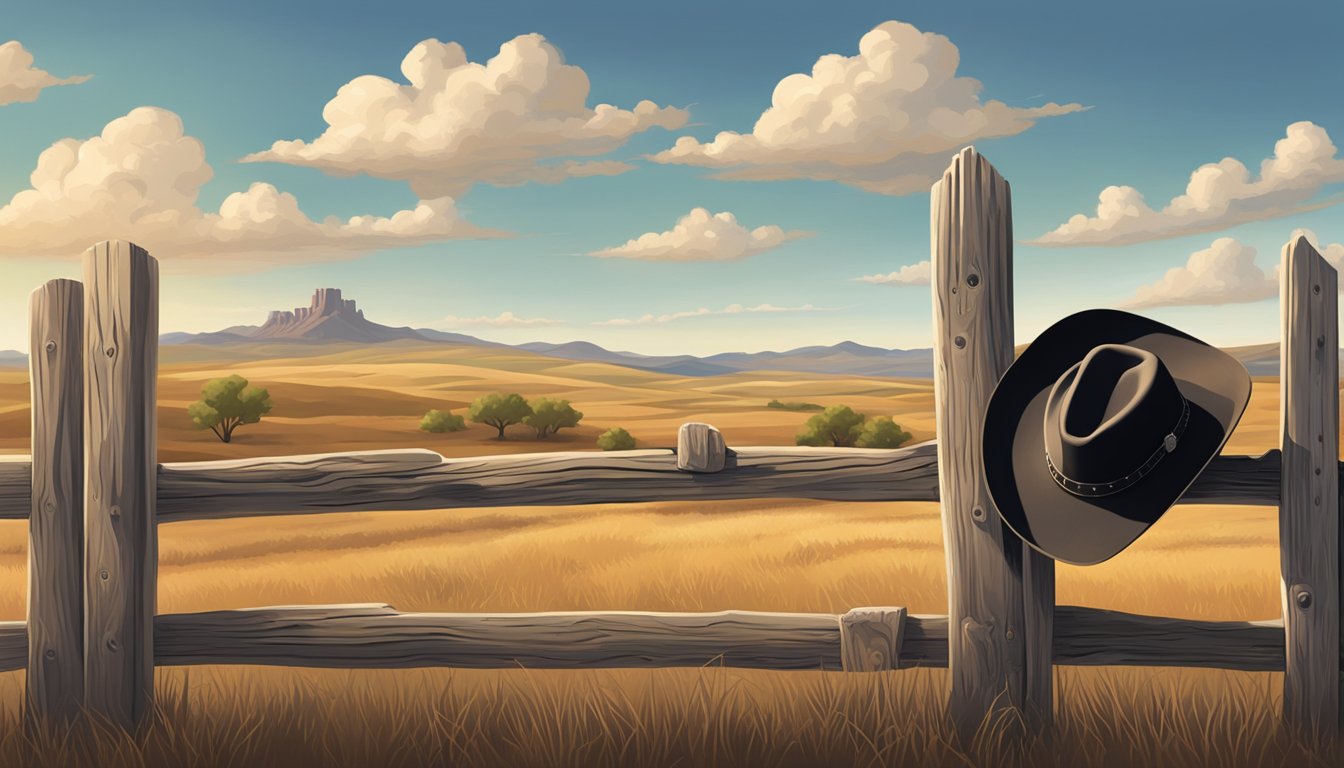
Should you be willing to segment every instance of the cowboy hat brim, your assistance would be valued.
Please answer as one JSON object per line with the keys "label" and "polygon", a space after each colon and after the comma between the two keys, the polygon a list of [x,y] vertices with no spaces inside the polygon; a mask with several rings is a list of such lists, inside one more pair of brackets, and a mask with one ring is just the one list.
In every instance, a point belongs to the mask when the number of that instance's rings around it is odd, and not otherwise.
{"label": "cowboy hat brim", "polygon": [[[1251,382],[1246,369],[1233,357],[1178,330],[1140,316],[1115,310],[1087,310],[1062,319],[1039,335],[1004,374],[991,397],[984,418],[982,459],[989,491],[1003,521],[1031,547],[1059,561],[1080,565],[1101,563],[1123,550],[1174,504],[1222,448],[1249,401]],[[1190,421],[1175,450],[1165,456],[1140,482],[1122,491],[1102,497],[1075,496],[1058,485],[1049,472],[1044,441],[1044,421],[1049,393],[1056,380],[1100,344],[1123,344],[1153,352],[1167,368],[1190,406]],[[1118,466],[1117,476],[1131,468]]]}

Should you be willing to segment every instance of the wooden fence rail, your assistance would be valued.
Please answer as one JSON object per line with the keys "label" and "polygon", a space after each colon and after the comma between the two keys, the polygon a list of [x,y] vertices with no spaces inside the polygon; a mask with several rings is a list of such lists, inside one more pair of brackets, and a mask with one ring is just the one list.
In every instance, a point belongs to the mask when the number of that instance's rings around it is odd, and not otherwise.
{"label": "wooden fence rail", "polygon": [[[869,672],[916,666],[948,666],[951,674],[950,713],[960,728],[973,728],[998,709],[1018,709],[1037,728],[1051,721],[1051,664],[1177,666],[1284,671],[1284,719],[1318,734],[1335,728],[1340,709],[1340,558],[1336,280],[1333,268],[1301,237],[1284,249],[1281,452],[1216,458],[1182,498],[1183,503],[1279,505],[1284,618],[1257,622],[1213,622],[1137,615],[1054,604],[1054,567],[1002,526],[985,487],[979,453],[981,412],[1013,350],[1011,202],[1007,183],[982,156],[969,149],[959,153],[931,196],[937,441],[894,450],[730,446],[710,424],[683,425],[675,449],[603,453],[579,452],[449,459],[428,451],[389,451],[156,464],[157,261],[131,243],[101,243],[85,254],[84,283],[52,282],[37,291],[32,308],[33,457],[0,457],[0,518],[30,519],[31,586],[28,622],[0,622],[0,669],[28,669],[28,714],[57,717],[84,708],[131,728],[152,703],[155,664],[276,664],[309,666],[630,667],[710,665]],[[845,614],[715,613],[566,613],[494,614],[400,613],[385,605],[295,606],[155,616],[157,525],[182,520],[332,512],[755,498],[766,497],[859,501],[940,501],[950,577],[947,616],[910,615],[899,607],[858,608]]]}
{"label": "wooden fence rail", "polygon": [[[668,449],[619,452],[566,452],[446,459],[430,450],[400,450],[165,464],[158,466],[158,522],[237,517],[336,512],[770,498],[795,498],[841,501],[939,501],[937,444],[930,442],[894,450],[791,447],[736,447],[717,474],[678,470],[676,452]],[[1215,459],[1180,501],[1194,504],[1277,505],[1281,456],[1276,449],[1258,457],[1222,456]],[[26,456],[0,460],[0,519],[27,518],[30,466]]]}
{"label": "wooden fence rail", "polygon": [[[724,666],[783,670],[843,670],[841,628],[847,615],[729,611],[717,613],[653,613],[617,612],[480,614],[400,613],[384,604],[289,606],[156,616],[155,623],[155,663],[161,665],[238,664],[360,668],[444,666],[486,668],[570,668]],[[1251,671],[1283,671],[1285,661],[1283,621],[1219,622],[1151,617],[1084,607],[1058,606],[1054,616],[1053,664],[1085,666],[1169,666],[1218,668]],[[902,640],[883,664],[862,671],[948,666],[947,616],[910,614],[904,621]],[[0,671],[24,668],[27,661],[27,632],[23,621],[0,623]]]}

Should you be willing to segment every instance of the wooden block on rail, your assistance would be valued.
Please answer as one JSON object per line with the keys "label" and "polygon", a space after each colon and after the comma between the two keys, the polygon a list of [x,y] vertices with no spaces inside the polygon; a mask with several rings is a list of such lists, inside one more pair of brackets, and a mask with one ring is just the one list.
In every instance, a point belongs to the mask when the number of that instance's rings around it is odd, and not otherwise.
{"label": "wooden block on rail", "polygon": [[727,451],[724,439],[720,432],[711,425],[703,423],[686,423],[681,426],[678,433],[677,454],[677,465],[680,470],[695,472],[715,473],[723,470],[726,465]]}
{"label": "wooden block on rail", "polygon": [[866,672],[890,671],[900,668],[899,659],[902,646],[907,610],[903,607],[867,607],[853,609],[839,617],[842,667],[845,671]]}

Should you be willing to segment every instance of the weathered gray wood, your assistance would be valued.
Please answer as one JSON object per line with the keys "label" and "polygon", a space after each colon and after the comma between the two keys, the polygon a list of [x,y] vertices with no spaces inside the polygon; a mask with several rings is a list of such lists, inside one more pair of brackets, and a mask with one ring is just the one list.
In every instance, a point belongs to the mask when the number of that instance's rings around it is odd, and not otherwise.
{"label": "weathered gray wood", "polygon": [[27,626],[29,631],[26,689],[27,715],[32,718],[71,719],[83,705],[83,593],[83,301],[82,284],[71,280],[53,280],[33,291],[30,300],[30,369],[32,462]]}
{"label": "weathered gray wood", "polygon": [[85,452],[85,679],[87,708],[123,726],[131,726],[150,708],[153,698],[153,617],[155,612],[157,545],[155,512],[156,476],[156,384],[158,339],[158,264],[148,253],[133,244],[111,241],[98,244],[84,253],[83,272],[85,291],[85,383],[84,412]]}
{"label": "weathered gray wood", "polygon": [[678,432],[677,449],[677,466],[680,470],[693,472],[714,473],[722,471],[725,467],[727,456],[726,444],[721,433],[711,425],[703,423],[687,423],[681,425]]}
{"label": "weathered gray wood", "polygon": [[[494,614],[400,613],[383,604],[278,607],[157,616],[156,622],[156,660],[159,665],[246,664],[366,668],[439,666],[497,668],[670,667],[716,665],[773,669],[843,669],[842,615],[739,612],[670,614],[637,612]],[[1086,666],[1181,666],[1257,671],[1282,671],[1284,664],[1283,624],[1279,620],[1256,622],[1212,622],[1144,616],[1084,607],[1060,606],[1055,610],[1054,664]],[[900,668],[948,666],[948,621],[946,616],[907,615],[899,654]],[[20,623],[17,631],[0,624],[0,671],[23,663],[8,647],[24,639]]]}
{"label": "weathered gray wood", "polygon": [[1299,236],[1283,248],[1281,291],[1282,333],[1281,347],[1282,487],[1279,514],[1283,613],[1287,654],[1284,682],[1283,716],[1288,725],[1319,737],[1338,728],[1340,712],[1340,507],[1338,473],[1332,471],[1338,464],[1338,286],[1336,272],[1305,238]]}
{"label": "weathered gray wood", "polygon": [[948,569],[951,676],[950,712],[960,734],[971,736],[987,717],[1002,710],[1017,709],[1029,723],[1043,726],[1051,720],[1050,620],[1054,597],[1053,562],[1030,562],[1042,556],[1024,545],[1001,521],[987,489],[981,462],[982,415],[995,386],[1014,356],[1013,318],[1012,221],[1009,185],[973,147],[961,151],[931,191],[931,263],[933,275],[935,400],[944,540]]}
{"label": "weathered gray wood", "polygon": [[[672,450],[650,450],[607,455],[597,452],[534,454],[446,460],[431,451],[401,450],[166,464],[160,468],[158,509],[160,522],[188,519],[340,511],[453,508],[527,504],[542,505],[783,497],[860,501],[938,501],[936,445],[930,442],[896,450],[771,447],[737,447],[723,472],[706,476],[679,473]],[[1278,504],[1280,454],[1276,449],[1258,457],[1219,456],[1181,499],[1181,503],[1252,505]],[[0,456],[0,519],[24,519],[28,516],[30,469],[28,456]],[[526,466],[539,459],[548,462],[545,478]],[[527,487],[527,476],[544,485]]]}
{"label": "weathered gray wood", "polygon": [[899,669],[907,612],[904,607],[870,607],[853,609],[839,617],[842,667],[846,671],[873,672]]}
{"label": "weathered gray wood", "polygon": [[28,634],[27,621],[6,621],[0,623],[0,671],[8,671],[25,669],[28,662]]}
{"label": "weathered gray wood", "polygon": [[1078,606],[1057,606],[1054,612],[1053,661],[1059,665],[1104,666],[1169,666],[1215,668],[1249,671],[1278,671],[1284,668],[1284,634],[1282,621],[1206,621],[1146,616]]}

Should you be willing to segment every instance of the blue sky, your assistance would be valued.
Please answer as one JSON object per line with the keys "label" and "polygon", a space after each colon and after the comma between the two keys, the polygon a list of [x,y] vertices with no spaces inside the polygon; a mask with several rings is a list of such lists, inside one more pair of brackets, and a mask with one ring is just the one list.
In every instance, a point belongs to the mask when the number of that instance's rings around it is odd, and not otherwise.
{"label": "blue sky", "polygon": [[[632,4],[258,3],[199,5],[130,2],[75,11],[53,4],[6,2],[0,41],[14,40],[53,78],[92,74],[87,82],[41,88],[34,98],[0,105],[0,207],[0,305],[0,348],[26,348],[26,294],[47,278],[77,275],[78,241],[143,232],[164,265],[162,329],[200,331],[263,320],[266,310],[304,304],[315,286],[341,287],[378,322],[453,330],[510,342],[581,339],[646,353],[708,353],[854,341],[892,348],[930,344],[929,286],[857,281],[923,262],[929,255],[927,183],[904,195],[879,162],[882,153],[929,148],[924,132],[884,139],[858,129],[851,146],[830,142],[827,157],[874,157],[871,167],[843,171],[878,179],[864,188],[832,179],[835,162],[790,166],[782,149],[761,162],[714,168],[649,160],[685,135],[707,144],[720,130],[750,134],[779,81],[830,54],[858,57],[860,37],[892,20],[944,37],[960,56],[955,75],[981,81],[980,102],[1000,101],[1020,115],[1051,105],[1082,105],[1033,118],[1015,135],[971,138],[1013,187],[1017,337],[1023,342],[1057,318],[1085,307],[1126,305],[1221,345],[1271,340],[1278,335],[1278,307],[1267,281],[1291,232],[1310,228],[1325,251],[1344,240],[1342,209],[1311,205],[1344,193],[1344,178],[1319,138],[1344,142],[1344,69],[1336,52],[1344,5],[1319,3],[1088,4],[850,3]],[[460,44],[468,61],[484,64],[507,42],[537,32],[590,82],[585,110],[606,103],[628,112],[645,99],[668,111],[658,124],[604,142],[598,154],[576,154],[573,143],[536,164],[624,162],[621,173],[501,186],[501,169],[480,158],[512,147],[449,150],[384,136],[379,158],[337,150],[305,162],[276,155],[261,162],[238,162],[285,139],[312,142],[327,129],[322,110],[344,84],[369,73],[407,86],[401,60],[424,39]],[[119,207],[66,178],[60,194],[83,195],[61,209],[21,199],[41,153],[62,139],[87,140],[127,115],[196,138],[213,175],[190,185],[195,201],[173,200],[172,184],[155,199]],[[1099,192],[1115,184],[1132,186],[1155,211],[1185,191],[1195,169],[1233,157],[1250,171],[1233,211],[1202,226],[1141,216],[1129,222],[1145,243],[1027,245],[1079,214],[1096,216]],[[730,260],[707,260],[670,237],[628,259],[592,256],[649,233],[665,233],[696,208],[729,213],[747,230],[778,226],[780,235]],[[368,226],[281,237],[263,219],[271,199],[257,182],[293,196],[312,229],[327,216],[390,216],[432,198],[453,203],[422,209],[431,229],[388,224],[397,234],[370,236]],[[249,192],[246,237],[223,225],[187,237],[188,225],[149,225],[136,218],[155,205],[213,215],[231,194]],[[1296,135],[1319,155],[1285,169],[1263,196],[1253,187],[1290,125],[1307,125]],[[1165,274],[1203,250],[1206,272],[1155,287]],[[864,96],[853,109],[870,118],[890,106],[924,120],[916,107]],[[901,174],[945,163],[954,151],[935,148]],[[202,163],[181,143],[158,163]],[[57,227],[42,217],[67,209],[72,220]],[[746,168],[765,180],[718,180]],[[411,181],[394,168],[428,169]],[[1146,285],[1149,301],[1132,303]]]}

